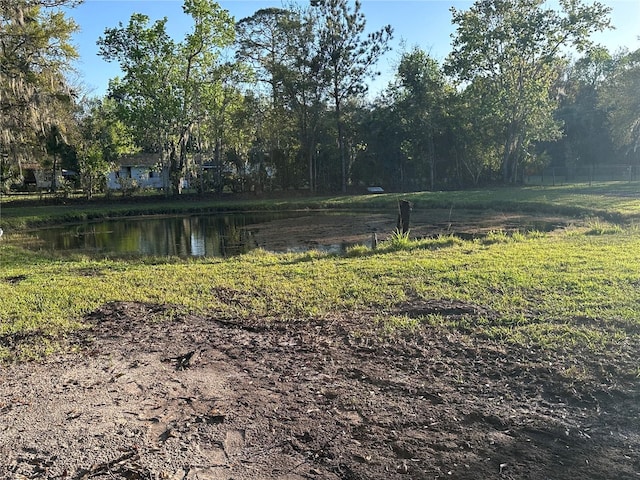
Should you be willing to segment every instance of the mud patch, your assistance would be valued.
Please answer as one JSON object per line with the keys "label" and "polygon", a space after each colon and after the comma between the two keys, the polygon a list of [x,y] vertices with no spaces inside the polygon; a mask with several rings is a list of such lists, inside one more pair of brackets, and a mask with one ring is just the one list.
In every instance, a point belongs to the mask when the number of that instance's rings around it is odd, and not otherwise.
{"label": "mud patch", "polygon": [[435,315],[454,320],[466,317],[480,317],[492,320],[498,318],[498,313],[483,306],[456,300],[446,300],[440,299],[431,301],[418,299],[409,301],[402,304],[398,307],[398,313],[413,318],[423,318]]}
{"label": "mud patch", "polygon": [[[379,241],[384,241],[393,233],[397,226],[397,214],[391,211],[385,213],[321,214],[310,212],[308,216],[275,220],[248,228],[259,247],[274,251],[304,251],[315,248],[324,249],[332,247],[338,251],[344,247],[357,244],[371,245],[374,232]],[[411,214],[410,231],[411,238],[429,238],[452,234],[464,239],[481,238],[491,231],[518,232],[536,230],[545,232],[556,230],[575,223],[577,219],[543,214],[469,210],[465,209],[426,209],[415,206]]]}
{"label": "mud patch", "polygon": [[12,285],[16,285],[27,279],[27,275],[18,275],[14,276],[9,276],[4,278],[4,281]]}
{"label": "mud patch", "polygon": [[[640,474],[639,379],[620,374],[630,370],[640,351],[637,339],[630,339],[614,357],[598,358],[575,352],[553,352],[504,345],[452,331],[427,327],[391,337],[378,334],[368,315],[336,316],[319,321],[234,323],[203,317],[166,315],[171,307],[132,303],[109,304],[86,317],[92,327],[74,339],[82,352],[50,358],[43,362],[15,364],[0,371],[0,477],[11,479],[35,478],[94,479],[375,479],[492,478],[511,479],[638,478]],[[426,302],[401,306],[407,314],[418,316],[446,305]],[[480,306],[449,304],[450,315],[485,315]],[[582,372],[581,380],[566,374],[570,367]],[[235,292],[219,292],[232,301]]]}

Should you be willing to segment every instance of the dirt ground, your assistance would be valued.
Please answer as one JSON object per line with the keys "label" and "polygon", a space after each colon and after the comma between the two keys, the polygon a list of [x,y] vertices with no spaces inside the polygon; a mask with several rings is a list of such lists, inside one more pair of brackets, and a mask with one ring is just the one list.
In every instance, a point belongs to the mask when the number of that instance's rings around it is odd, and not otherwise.
{"label": "dirt ground", "polygon": [[[587,356],[578,351],[549,353],[538,349],[506,347],[483,338],[426,326],[420,331],[385,336],[377,335],[366,311],[323,319],[284,323],[261,318],[237,324],[215,318],[182,316],[166,321],[165,306],[134,303],[107,304],[86,317],[92,328],[67,339],[78,351],[37,362],[11,365],[0,368],[0,478],[5,479],[272,479],[640,479],[640,394],[636,375],[640,345],[630,342],[610,357]],[[437,313],[447,316],[470,314],[493,315],[480,306],[453,302],[412,301],[399,306],[397,312],[412,316]],[[222,290],[217,295],[232,302],[233,293]]]}
{"label": "dirt ground", "polygon": [[[292,251],[303,251],[315,248],[333,251],[339,251],[350,245],[361,244],[370,245],[374,232],[380,242],[384,240],[397,228],[397,214],[393,212],[351,213],[337,212],[320,214],[311,210],[307,215],[270,221],[245,227],[255,245],[273,251],[281,252]],[[508,232],[516,230],[530,230],[549,231],[575,224],[577,220],[564,217],[530,213],[477,211],[464,209],[426,209],[414,208],[411,214],[410,233],[411,238],[433,237],[453,233],[463,238],[468,239],[484,235],[493,230],[500,230]]]}

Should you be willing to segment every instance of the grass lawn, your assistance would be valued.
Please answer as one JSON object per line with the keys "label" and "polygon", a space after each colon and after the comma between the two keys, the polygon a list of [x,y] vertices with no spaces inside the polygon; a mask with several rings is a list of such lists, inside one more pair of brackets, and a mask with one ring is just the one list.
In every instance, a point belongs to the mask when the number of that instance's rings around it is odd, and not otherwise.
{"label": "grass lawn", "polygon": [[[640,251],[640,232],[632,223],[640,211],[640,202],[635,195],[639,184],[617,183],[585,187],[547,187],[461,192],[407,194],[402,196],[422,205],[463,205],[476,208],[534,208],[552,211],[575,211],[581,215],[624,220],[624,226],[596,219],[588,229],[510,236],[499,231],[481,240],[465,241],[451,237],[418,241],[395,238],[374,252],[363,246],[352,249],[344,257],[316,253],[276,255],[261,251],[230,259],[94,259],[87,257],[58,257],[28,252],[4,243],[0,244],[0,358],[31,357],[63,348],[65,335],[83,327],[83,316],[110,301],[134,301],[171,305],[170,311],[206,314],[227,318],[267,317],[275,321],[322,317],[331,313],[362,310],[374,313],[368,317],[388,331],[427,323],[510,342],[554,349],[578,345],[591,349],[607,349],[640,331],[640,271],[636,252]],[[213,201],[160,204],[157,211],[232,208],[299,208],[304,206],[332,208],[394,208],[398,195],[314,199],[229,202]],[[2,210],[3,220],[14,227],[72,217],[77,218],[154,210],[147,203],[12,207],[8,203]],[[435,311],[412,317],[397,313],[402,302],[435,300],[461,301],[486,313],[456,317],[455,322]]]}

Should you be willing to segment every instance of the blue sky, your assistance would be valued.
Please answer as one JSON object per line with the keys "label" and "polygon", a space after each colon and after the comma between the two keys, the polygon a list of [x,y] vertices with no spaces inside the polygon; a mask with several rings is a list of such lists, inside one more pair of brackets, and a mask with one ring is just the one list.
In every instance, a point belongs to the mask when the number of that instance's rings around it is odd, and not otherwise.
{"label": "blue sky", "polygon": [[[119,75],[118,65],[105,62],[97,55],[98,49],[96,42],[106,28],[116,27],[120,21],[126,25],[132,13],[145,13],[153,21],[164,17],[168,18],[167,28],[169,33],[177,39],[181,39],[191,28],[190,18],[182,12],[182,0],[85,0],[84,3],[68,12],[80,27],[80,32],[76,34],[74,40],[81,58],[76,65],[78,80],[92,95],[101,96],[106,92],[109,79]],[[394,29],[393,51],[380,61],[378,68],[383,75],[370,87],[373,92],[382,89],[392,76],[401,49],[400,44],[404,41],[408,48],[416,45],[429,52],[437,60],[442,61],[450,51],[451,35],[454,30],[449,9],[452,5],[458,9],[467,9],[474,3],[470,0],[362,0],[362,10],[365,15],[368,29],[375,30],[389,23]],[[640,48],[640,0],[599,0],[613,9],[611,17],[615,30],[596,35],[595,39],[613,51],[623,48],[634,50]],[[238,20],[251,15],[260,8],[283,5],[282,0],[223,0],[218,2]]]}

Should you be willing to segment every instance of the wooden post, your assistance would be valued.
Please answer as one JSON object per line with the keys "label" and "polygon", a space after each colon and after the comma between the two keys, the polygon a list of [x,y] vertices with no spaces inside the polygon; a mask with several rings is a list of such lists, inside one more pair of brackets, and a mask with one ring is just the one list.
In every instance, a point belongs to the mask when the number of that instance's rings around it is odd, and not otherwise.
{"label": "wooden post", "polygon": [[406,200],[399,200],[399,212],[397,224],[397,230],[405,234],[409,231],[410,219],[410,214],[412,206],[410,202]]}

